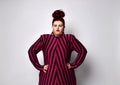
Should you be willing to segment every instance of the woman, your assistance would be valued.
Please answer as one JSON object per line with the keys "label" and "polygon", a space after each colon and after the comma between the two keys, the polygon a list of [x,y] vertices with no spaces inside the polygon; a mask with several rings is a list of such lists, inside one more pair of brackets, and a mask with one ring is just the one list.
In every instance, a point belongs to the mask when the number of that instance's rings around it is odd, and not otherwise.
{"label": "woman", "polygon": [[[53,30],[51,34],[45,34],[41,35],[37,41],[30,47],[28,52],[29,56],[29,57],[31,61],[34,66],[35,67],[40,71],[39,78],[39,85],[76,85],[76,78],[75,74],[74,69],[81,65],[85,58],[87,51],[86,49],[78,39],[72,34],[64,34],[65,24],[65,22],[63,18],[65,15],[65,13],[61,10],[55,10],[53,14],[52,13],[53,18],[52,25]],[[43,51],[44,59],[44,65],[40,65],[38,60],[37,57],[37,53],[42,50]],[[78,53],[76,59],[75,58],[74,62],[70,63],[70,60],[72,51],[76,51]]]}

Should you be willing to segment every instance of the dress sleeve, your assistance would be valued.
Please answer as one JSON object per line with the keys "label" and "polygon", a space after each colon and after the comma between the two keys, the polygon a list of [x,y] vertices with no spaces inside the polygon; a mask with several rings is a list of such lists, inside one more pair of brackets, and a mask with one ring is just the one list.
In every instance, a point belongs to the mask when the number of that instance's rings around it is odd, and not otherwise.
{"label": "dress sleeve", "polygon": [[37,41],[36,39],[36,42],[29,48],[28,53],[30,60],[35,68],[39,70],[43,70],[43,66],[45,65],[40,65],[37,57],[37,53],[44,48],[43,38],[42,34]]}
{"label": "dress sleeve", "polygon": [[75,59],[71,64],[70,62],[71,68],[72,69],[73,68],[74,69],[81,65],[85,58],[87,53],[87,50],[86,49],[80,41],[73,35],[71,35],[71,49],[76,51],[78,53]]}

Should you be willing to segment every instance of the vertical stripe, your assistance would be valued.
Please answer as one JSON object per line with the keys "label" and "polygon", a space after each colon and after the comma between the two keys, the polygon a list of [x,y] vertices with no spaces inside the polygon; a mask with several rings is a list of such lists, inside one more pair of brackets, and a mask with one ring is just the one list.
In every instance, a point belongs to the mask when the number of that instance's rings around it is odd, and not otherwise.
{"label": "vertical stripe", "polygon": [[[87,51],[80,41],[72,34],[62,34],[61,36],[57,37],[55,35],[49,34],[44,34],[29,48],[29,52],[28,50],[29,57],[33,65],[40,71],[41,71],[39,75],[39,81],[38,85],[76,85],[76,77],[74,71],[75,67],[76,68],[82,63],[85,58]],[[72,68],[73,69],[68,69],[66,64],[69,63],[70,63],[69,61],[71,56],[71,54],[73,50],[74,50],[78,53],[76,57],[76,58],[73,63],[71,63]],[[43,51],[44,57],[44,63],[45,64],[43,65],[39,64],[39,62],[37,58],[37,53],[42,50]],[[45,74],[42,70],[44,65],[47,64],[48,64],[48,69],[46,73]]]}

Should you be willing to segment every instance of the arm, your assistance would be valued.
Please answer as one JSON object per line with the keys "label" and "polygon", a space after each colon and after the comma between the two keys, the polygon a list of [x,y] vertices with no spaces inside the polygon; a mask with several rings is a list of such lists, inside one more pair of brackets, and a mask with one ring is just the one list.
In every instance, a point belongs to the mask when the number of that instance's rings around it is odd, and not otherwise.
{"label": "arm", "polygon": [[78,53],[75,60],[73,61],[75,62],[70,63],[71,67],[71,69],[74,68],[72,69],[76,68],[81,65],[85,58],[87,53],[87,50],[86,49],[78,39],[73,35],[71,35],[71,46],[72,50],[74,50]]}
{"label": "arm", "polygon": [[43,40],[43,36],[41,35],[37,41],[29,48],[28,53],[30,60],[35,68],[39,70],[43,70],[43,66],[45,65],[40,65],[37,57],[37,53],[41,50],[43,49],[44,45]]}

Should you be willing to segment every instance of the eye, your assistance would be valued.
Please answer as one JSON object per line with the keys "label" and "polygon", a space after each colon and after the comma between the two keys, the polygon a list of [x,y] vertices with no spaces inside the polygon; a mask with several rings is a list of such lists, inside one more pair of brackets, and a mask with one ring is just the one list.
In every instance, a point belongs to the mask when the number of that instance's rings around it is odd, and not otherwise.
{"label": "eye", "polygon": [[63,27],[63,25],[58,25],[61,27]]}
{"label": "eye", "polygon": [[57,25],[52,25],[55,27],[57,27]]}

